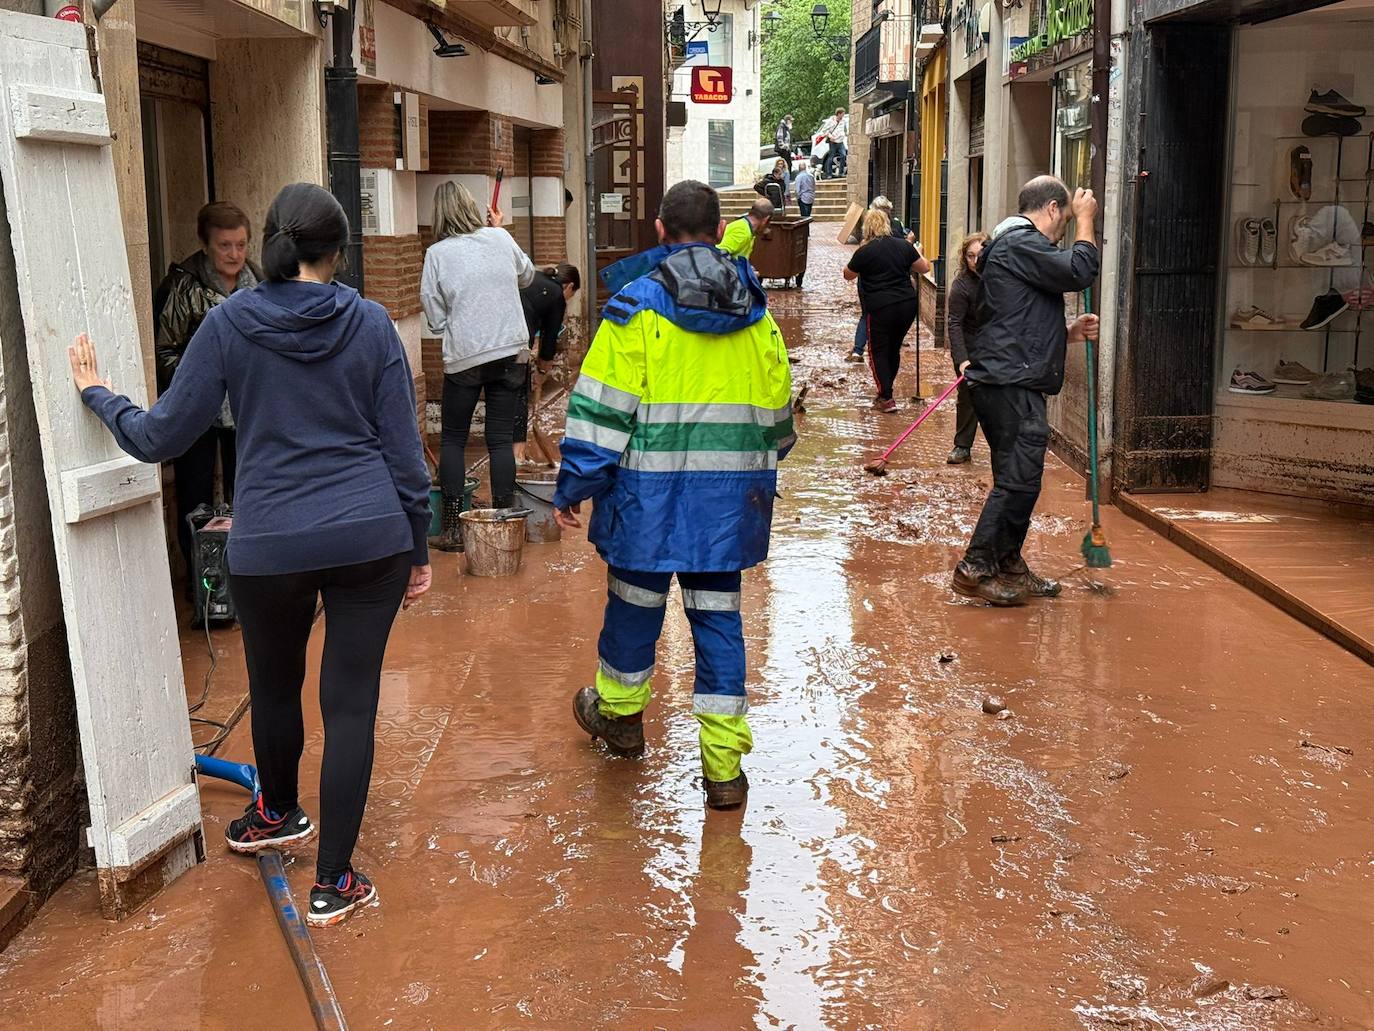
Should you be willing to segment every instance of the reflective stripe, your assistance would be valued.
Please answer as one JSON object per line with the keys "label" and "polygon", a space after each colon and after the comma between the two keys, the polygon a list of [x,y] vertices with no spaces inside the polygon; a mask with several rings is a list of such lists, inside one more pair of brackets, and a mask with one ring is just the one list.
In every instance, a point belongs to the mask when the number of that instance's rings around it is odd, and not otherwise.
{"label": "reflective stripe", "polygon": [[793,414],[793,407],[790,401],[788,405],[773,410],[773,418],[775,423],[781,423],[792,418]]}
{"label": "reflective stripe", "polygon": [[742,695],[723,695],[695,694],[692,710],[694,714],[706,714],[728,716],[741,716],[746,714],[748,710],[748,702],[746,697]]}
{"label": "reflective stripe", "polygon": [[775,424],[775,413],[768,409],[749,404],[703,403],[645,403],[639,411],[639,420],[644,423],[742,424],[767,427]]}
{"label": "reflective stripe", "polygon": [[587,420],[571,417],[565,422],[565,436],[583,441],[620,453],[624,452],[630,440],[630,433],[604,426]]}
{"label": "reflective stripe", "polygon": [[625,413],[634,413],[640,404],[640,398],[633,394],[610,386],[592,378],[586,374],[581,374],[574,388],[574,393],[582,395],[598,403]]}
{"label": "reflective stripe", "polygon": [[738,612],[740,608],[740,592],[725,592],[701,590],[689,590],[683,589],[682,594],[684,608],[700,611]]}
{"label": "reflective stripe", "polygon": [[667,594],[656,592],[624,582],[613,576],[608,576],[608,590],[629,604],[647,608],[663,608],[666,604]]}
{"label": "reflective stripe", "polygon": [[764,471],[777,469],[777,455],[775,450],[765,451],[645,451],[631,450],[622,455],[621,467],[644,472],[717,471]]}
{"label": "reflective stripe", "polygon": [[608,664],[605,660],[601,659],[599,663],[601,674],[621,685],[629,687],[635,687],[648,683],[655,671],[655,665],[651,665],[648,669],[634,673],[626,673],[618,670]]}

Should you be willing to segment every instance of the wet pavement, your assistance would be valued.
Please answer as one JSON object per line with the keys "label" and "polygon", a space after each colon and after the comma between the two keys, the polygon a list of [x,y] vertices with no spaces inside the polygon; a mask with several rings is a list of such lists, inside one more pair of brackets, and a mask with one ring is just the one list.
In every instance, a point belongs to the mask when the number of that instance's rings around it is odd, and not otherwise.
{"label": "wet pavement", "polygon": [[[1368,1028],[1374,1025],[1374,855],[1370,667],[1116,511],[1105,513],[1115,567],[1090,574],[1077,567],[1086,513],[1081,480],[1053,463],[1028,549],[1031,565],[1066,582],[1063,597],[1017,610],[992,610],[954,598],[946,583],[990,481],[981,438],[971,466],[944,466],[954,412],[938,412],[897,455],[883,481],[860,472],[910,420],[872,411],[863,367],[842,364],[854,316],[853,289],[837,280],[845,249],[815,241],[805,291],[775,292],[772,303],[797,354],[797,383],[811,383],[799,446],[784,466],[771,561],[745,577],[754,752],[746,761],[753,791],[743,814],[704,813],[691,714],[692,646],[684,617],[671,602],[643,762],[608,760],[572,724],[569,697],[592,676],[605,570],[584,539],[527,547],[523,572],[503,581],[462,577],[459,557],[436,555],[436,590],[398,622],[385,675],[372,799],[355,862],[378,881],[382,905],[315,937],[352,1027],[1138,1029]],[[75,877],[0,958],[0,1022],[11,1027],[309,1027],[309,1014],[253,863],[225,854],[218,838],[245,801],[234,789],[208,782],[203,791],[209,858],[124,925],[99,920],[91,875]],[[228,712],[244,683],[236,633],[216,631],[215,697]],[[311,810],[321,742],[313,700],[301,800]],[[199,689],[205,641],[187,633],[188,679]],[[313,849],[290,869],[298,900],[312,881]],[[219,754],[251,760],[246,720]],[[927,378],[949,380],[945,354],[925,353]],[[1000,720],[979,708],[986,695],[1000,695],[1014,715]]]}

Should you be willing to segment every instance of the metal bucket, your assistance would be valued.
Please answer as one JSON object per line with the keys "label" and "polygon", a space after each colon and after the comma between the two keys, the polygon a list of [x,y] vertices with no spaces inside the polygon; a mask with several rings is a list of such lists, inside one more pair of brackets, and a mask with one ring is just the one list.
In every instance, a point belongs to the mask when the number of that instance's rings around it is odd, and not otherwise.
{"label": "metal bucket", "polygon": [[[433,484],[430,492],[431,522],[429,530],[429,536],[436,537],[442,533],[442,509],[443,497],[441,487],[437,484]],[[472,477],[466,477],[464,483],[464,489],[461,509],[466,512],[472,508],[474,496],[479,484],[479,480]]]}
{"label": "metal bucket", "polygon": [[476,509],[461,513],[460,521],[468,574],[493,577],[514,575],[520,568],[529,509]]}
{"label": "metal bucket", "polygon": [[561,530],[554,517],[553,497],[556,487],[557,474],[545,472],[517,478],[518,501],[521,506],[530,509],[531,513],[527,521],[526,538],[529,543],[558,542],[561,538]]}

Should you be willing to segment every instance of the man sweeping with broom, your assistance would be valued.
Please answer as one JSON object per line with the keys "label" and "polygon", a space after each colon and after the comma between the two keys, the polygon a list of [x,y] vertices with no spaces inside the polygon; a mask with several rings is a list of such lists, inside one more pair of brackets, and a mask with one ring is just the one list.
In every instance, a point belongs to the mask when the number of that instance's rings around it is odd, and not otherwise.
{"label": "man sweeping with broom", "polygon": [[[1064,183],[1048,175],[1030,180],[1019,193],[1018,214],[1000,224],[979,259],[980,286],[977,301],[980,329],[969,347],[970,364],[966,372],[978,418],[992,452],[993,483],[964,558],[955,569],[951,586],[956,593],[1000,606],[1023,605],[1029,597],[1056,597],[1061,585],[1031,572],[1021,553],[1040,491],[1049,434],[1045,399],[1062,389],[1067,344],[1097,337],[1098,319],[1089,313],[1066,325],[1064,294],[1089,289],[1099,270],[1094,222],[1099,206],[1091,190],[1076,190],[1071,200]],[[1069,249],[1059,247],[1072,217],[1076,238]]]}

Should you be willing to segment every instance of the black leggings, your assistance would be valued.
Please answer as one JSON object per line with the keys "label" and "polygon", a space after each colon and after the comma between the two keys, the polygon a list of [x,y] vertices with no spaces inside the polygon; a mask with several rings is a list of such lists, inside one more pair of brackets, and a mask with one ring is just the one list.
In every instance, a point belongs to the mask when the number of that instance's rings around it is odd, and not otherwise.
{"label": "black leggings", "polygon": [[496,360],[459,373],[445,375],[443,392],[440,479],[444,496],[451,499],[462,498],[466,471],[465,452],[474,412],[479,398],[485,395],[486,406],[484,434],[490,458],[490,480],[494,508],[509,507],[514,503],[516,471],[512,443],[518,393],[527,373],[526,366],[512,357]]}
{"label": "black leggings", "polygon": [[886,305],[868,314],[869,356],[870,364],[878,390],[878,398],[889,401],[893,396],[893,386],[900,367],[900,352],[903,340],[916,319],[918,311],[918,301],[914,298]]}
{"label": "black leggings", "polygon": [[298,767],[304,744],[301,692],[306,670],[306,653],[318,597],[322,595],[326,624],[319,688],[325,740],[320,787],[320,840],[317,858],[317,882],[330,883],[348,870],[365,808],[373,760],[374,734],[383,659],[391,628],[409,580],[411,554],[407,553],[357,564],[307,572],[256,576],[230,575],[230,586],[242,631],[249,681],[253,746],[266,807],[283,815],[298,806]]}

